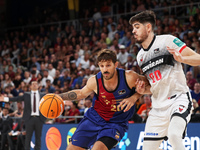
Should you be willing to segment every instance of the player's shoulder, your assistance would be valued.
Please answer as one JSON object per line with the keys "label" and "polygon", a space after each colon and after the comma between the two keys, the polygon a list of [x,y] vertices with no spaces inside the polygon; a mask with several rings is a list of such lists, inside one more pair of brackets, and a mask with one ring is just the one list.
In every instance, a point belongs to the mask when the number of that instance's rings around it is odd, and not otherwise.
{"label": "player's shoulder", "polygon": [[92,86],[96,86],[97,82],[96,84],[96,75],[94,75],[90,77],[87,82],[87,86],[94,87]]}
{"label": "player's shoulder", "polygon": [[159,39],[157,40],[162,39],[175,38],[177,38],[175,36],[168,34],[164,34],[160,35],[156,35],[156,39]]}
{"label": "player's shoulder", "polygon": [[131,81],[132,80],[137,80],[135,79],[139,76],[138,75],[135,71],[130,70],[126,70],[125,73],[126,79]]}

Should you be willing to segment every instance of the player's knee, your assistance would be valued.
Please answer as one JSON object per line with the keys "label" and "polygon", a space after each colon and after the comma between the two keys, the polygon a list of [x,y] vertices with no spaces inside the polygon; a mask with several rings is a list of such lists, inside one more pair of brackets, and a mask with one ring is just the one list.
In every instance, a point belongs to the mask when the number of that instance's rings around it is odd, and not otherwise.
{"label": "player's knee", "polygon": [[170,143],[173,145],[177,143],[179,143],[179,140],[181,143],[182,137],[181,135],[176,133],[176,132],[169,131],[168,134],[168,138]]}
{"label": "player's knee", "polygon": [[144,141],[143,144],[143,150],[159,150],[159,146],[161,142],[162,141]]}

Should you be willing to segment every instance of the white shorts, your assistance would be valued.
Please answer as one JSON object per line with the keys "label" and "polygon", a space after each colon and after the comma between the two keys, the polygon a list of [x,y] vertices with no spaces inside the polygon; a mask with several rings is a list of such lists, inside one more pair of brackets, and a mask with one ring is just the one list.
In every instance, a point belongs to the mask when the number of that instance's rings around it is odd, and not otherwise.
{"label": "white shorts", "polygon": [[167,137],[168,129],[170,121],[173,116],[179,116],[181,117],[188,123],[190,119],[193,107],[192,104],[190,93],[186,93],[188,94],[182,94],[175,98],[173,103],[170,107],[163,109],[156,109],[152,108],[152,109],[149,113],[149,115],[146,123],[145,130],[144,140],[161,140],[165,139],[166,141]]}

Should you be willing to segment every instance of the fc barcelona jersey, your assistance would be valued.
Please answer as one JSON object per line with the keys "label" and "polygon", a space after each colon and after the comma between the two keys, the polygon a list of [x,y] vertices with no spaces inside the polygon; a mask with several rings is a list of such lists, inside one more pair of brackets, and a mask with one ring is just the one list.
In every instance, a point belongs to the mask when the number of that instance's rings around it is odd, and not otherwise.
{"label": "fc barcelona jersey", "polygon": [[107,122],[123,123],[128,121],[132,116],[134,112],[134,107],[132,107],[129,111],[125,112],[124,112],[117,107],[122,100],[131,96],[135,93],[135,88],[131,89],[128,85],[126,81],[125,75],[125,71],[126,70],[117,68],[118,78],[118,84],[115,90],[113,91],[109,91],[105,88],[102,74],[101,72],[97,73],[96,77],[97,85],[97,94],[94,95],[92,107],[86,112],[85,116],[91,120],[96,122],[99,123],[103,120]]}

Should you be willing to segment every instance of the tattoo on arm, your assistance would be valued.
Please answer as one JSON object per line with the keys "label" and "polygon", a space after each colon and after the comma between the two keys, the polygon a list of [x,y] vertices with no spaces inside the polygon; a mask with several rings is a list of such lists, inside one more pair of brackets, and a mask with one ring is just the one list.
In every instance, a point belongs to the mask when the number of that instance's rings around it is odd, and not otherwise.
{"label": "tattoo on arm", "polygon": [[60,94],[61,98],[64,100],[76,100],[77,96],[78,95],[74,92],[68,92]]}

